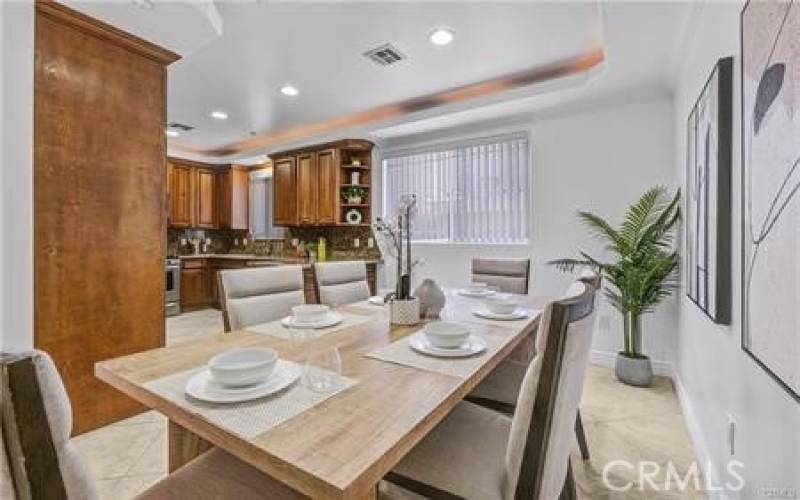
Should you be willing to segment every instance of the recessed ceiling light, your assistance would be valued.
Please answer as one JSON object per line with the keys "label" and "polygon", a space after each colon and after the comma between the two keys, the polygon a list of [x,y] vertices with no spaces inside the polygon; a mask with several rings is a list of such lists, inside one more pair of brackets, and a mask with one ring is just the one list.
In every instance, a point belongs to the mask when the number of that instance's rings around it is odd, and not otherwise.
{"label": "recessed ceiling light", "polygon": [[165,132],[167,137],[179,137],[180,135],[179,131],[168,129]]}
{"label": "recessed ceiling light", "polygon": [[290,97],[296,96],[299,94],[299,90],[295,87],[291,85],[284,85],[280,90],[281,93],[286,96],[292,96]]}
{"label": "recessed ceiling light", "polygon": [[212,111],[211,115],[214,119],[221,120],[225,120],[228,118],[228,114],[226,112],[217,110],[216,111]]}
{"label": "recessed ceiling light", "polygon": [[429,41],[435,45],[442,46],[450,44],[454,38],[454,33],[450,30],[442,28],[438,28],[433,31],[429,34]]}

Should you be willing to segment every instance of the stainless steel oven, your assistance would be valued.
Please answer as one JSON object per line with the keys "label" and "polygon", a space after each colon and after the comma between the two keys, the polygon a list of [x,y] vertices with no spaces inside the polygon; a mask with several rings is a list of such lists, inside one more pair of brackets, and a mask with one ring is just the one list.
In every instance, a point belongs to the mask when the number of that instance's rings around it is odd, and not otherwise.
{"label": "stainless steel oven", "polygon": [[181,266],[180,259],[170,259],[166,259],[165,273],[165,308],[166,316],[172,316],[180,314],[180,284]]}

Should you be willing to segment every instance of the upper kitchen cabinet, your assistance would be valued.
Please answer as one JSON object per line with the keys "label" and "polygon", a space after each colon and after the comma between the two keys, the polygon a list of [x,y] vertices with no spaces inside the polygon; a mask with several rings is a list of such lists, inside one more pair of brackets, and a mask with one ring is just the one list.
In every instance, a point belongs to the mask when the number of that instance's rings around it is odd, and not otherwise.
{"label": "upper kitchen cabinet", "polygon": [[285,151],[271,155],[274,160],[274,224],[286,226],[313,226],[366,225],[370,224],[371,194],[371,154],[373,146],[369,141],[349,139],[291,151]]}
{"label": "upper kitchen cabinet", "polygon": [[170,207],[168,220],[171,227],[180,227],[187,228],[192,226],[193,222],[192,211],[193,207],[192,198],[192,186],[193,168],[187,165],[170,161],[168,164],[168,181],[169,207]]}
{"label": "upper kitchen cabinet", "polygon": [[273,166],[273,187],[274,191],[273,202],[273,223],[276,225],[289,226],[297,225],[298,218],[297,213],[297,175],[295,159],[293,156],[275,159]]}
{"label": "upper kitchen cabinet", "polygon": [[218,227],[217,222],[217,185],[216,174],[213,169],[205,168],[197,168],[195,171],[195,190],[196,222],[195,227],[207,229],[215,229]]}
{"label": "upper kitchen cabinet", "polygon": [[319,186],[318,175],[318,167],[316,163],[316,155],[312,152],[298,154],[296,158],[297,170],[297,221],[298,225],[312,225],[317,222],[318,186]]}
{"label": "upper kitchen cabinet", "polygon": [[219,227],[224,229],[243,230],[249,230],[249,173],[247,169],[239,166],[233,166],[217,173],[218,183],[218,203],[219,213],[218,217]]}

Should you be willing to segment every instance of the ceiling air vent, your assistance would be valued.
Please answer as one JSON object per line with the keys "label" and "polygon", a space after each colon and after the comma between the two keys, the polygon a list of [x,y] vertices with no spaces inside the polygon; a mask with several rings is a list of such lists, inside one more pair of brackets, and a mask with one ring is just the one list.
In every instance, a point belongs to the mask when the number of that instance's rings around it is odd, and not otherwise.
{"label": "ceiling air vent", "polygon": [[406,58],[399,50],[390,44],[387,43],[364,53],[363,55],[372,61],[382,66],[386,66],[394,64]]}
{"label": "ceiling air vent", "polygon": [[193,130],[195,127],[180,123],[176,122],[172,122],[168,123],[167,128],[180,130],[186,132]]}

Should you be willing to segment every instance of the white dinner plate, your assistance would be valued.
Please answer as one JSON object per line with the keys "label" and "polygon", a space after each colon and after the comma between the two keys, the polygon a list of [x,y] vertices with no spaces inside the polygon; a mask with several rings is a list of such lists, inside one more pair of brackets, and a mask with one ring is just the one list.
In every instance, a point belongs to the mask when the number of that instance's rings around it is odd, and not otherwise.
{"label": "white dinner plate", "polygon": [[529,313],[526,309],[519,308],[510,314],[500,314],[489,311],[488,308],[481,308],[473,310],[473,314],[476,316],[487,319],[505,321],[523,319],[529,317]]}
{"label": "white dinner plate", "polygon": [[472,291],[465,289],[461,289],[458,293],[463,296],[478,298],[488,297],[497,293],[493,290]]}
{"label": "white dinner plate", "polygon": [[487,347],[485,341],[472,334],[467,341],[458,348],[442,348],[434,346],[428,341],[423,332],[412,335],[409,339],[409,344],[412,349],[423,354],[438,357],[468,357],[483,352]]}
{"label": "white dinner plate", "polygon": [[373,296],[368,299],[368,303],[375,305],[381,306],[385,305],[384,297],[380,296]]}
{"label": "white dinner plate", "polygon": [[279,360],[272,374],[263,382],[248,386],[240,387],[226,387],[213,380],[209,370],[205,369],[192,376],[187,383],[185,391],[187,395],[199,400],[212,403],[236,403],[249,401],[274,394],[286,388],[296,381],[302,373],[302,366],[283,362]]}
{"label": "white dinner plate", "polygon": [[316,322],[301,322],[292,316],[285,317],[281,322],[286,328],[307,329],[319,329],[331,327],[337,325],[343,321],[343,317],[339,314],[333,311],[328,313],[324,319]]}

